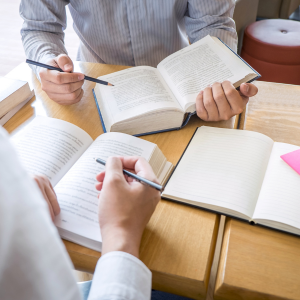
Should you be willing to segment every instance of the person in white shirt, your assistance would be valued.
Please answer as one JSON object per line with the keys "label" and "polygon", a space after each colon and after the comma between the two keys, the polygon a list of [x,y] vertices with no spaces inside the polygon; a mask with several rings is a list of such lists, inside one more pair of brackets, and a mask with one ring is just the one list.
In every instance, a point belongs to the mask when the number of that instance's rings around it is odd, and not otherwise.
{"label": "person in white shirt", "polygon": [[[27,173],[22,166],[5,130],[0,126],[0,300],[7,300],[51,300],[80,300],[82,296],[76,282],[72,269],[72,264],[52,220],[60,211],[55,193],[48,179],[43,177],[35,177],[36,182]],[[150,166],[144,159],[136,157],[120,158],[115,157],[108,159],[105,173],[100,173],[97,177],[98,183],[96,187],[100,192],[99,197],[99,221],[103,240],[102,255],[97,264],[88,298],[90,300],[112,300],[151,299],[151,272],[139,259],[139,247],[143,231],[153,212],[160,198],[160,193],[154,189],[124,177],[122,172],[123,168],[131,169],[140,175],[152,181],[157,180]]]}

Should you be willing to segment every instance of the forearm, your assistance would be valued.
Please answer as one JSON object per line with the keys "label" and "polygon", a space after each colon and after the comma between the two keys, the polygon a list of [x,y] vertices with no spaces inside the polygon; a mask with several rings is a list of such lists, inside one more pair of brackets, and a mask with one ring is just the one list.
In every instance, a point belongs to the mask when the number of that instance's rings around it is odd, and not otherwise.
{"label": "forearm", "polygon": [[[32,3],[32,0],[22,0],[20,7],[20,15],[24,20],[24,21],[21,31],[22,40],[25,52],[28,59],[44,62],[61,54],[67,54],[67,53],[64,43],[64,35],[63,31],[66,26],[66,17],[65,6],[68,1],[55,0],[50,3],[48,0],[42,0]],[[32,68],[37,74],[38,68],[32,66]]]}
{"label": "forearm", "polygon": [[195,0],[189,0],[189,6],[188,15],[185,17],[185,21],[188,35],[191,43],[193,43],[208,35],[214,36],[219,38],[235,51],[237,50],[237,35],[234,21],[232,18],[234,12],[235,4],[235,0],[201,0],[203,1]]}
{"label": "forearm", "polygon": [[[25,33],[22,29],[22,40],[25,53],[27,58],[33,60],[46,63],[46,61],[52,58],[56,57],[61,54],[67,54],[64,44],[63,39],[60,35],[52,33],[47,32],[27,31]],[[31,65],[31,67],[37,76],[37,67]]]}

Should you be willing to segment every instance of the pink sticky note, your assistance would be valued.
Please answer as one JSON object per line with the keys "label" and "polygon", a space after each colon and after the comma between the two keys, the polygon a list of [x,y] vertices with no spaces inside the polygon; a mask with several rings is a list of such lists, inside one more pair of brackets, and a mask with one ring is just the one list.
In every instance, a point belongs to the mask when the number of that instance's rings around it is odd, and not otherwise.
{"label": "pink sticky note", "polygon": [[283,155],[282,156],[279,156],[291,167],[299,174],[300,174],[300,149]]}

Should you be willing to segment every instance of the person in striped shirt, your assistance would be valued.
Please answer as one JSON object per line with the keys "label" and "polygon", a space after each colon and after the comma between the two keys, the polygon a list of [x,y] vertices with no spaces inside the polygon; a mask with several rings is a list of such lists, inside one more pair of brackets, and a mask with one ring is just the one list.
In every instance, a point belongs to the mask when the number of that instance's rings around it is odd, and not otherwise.
{"label": "person in striped shirt", "polygon": [[[80,46],[78,51],[77,60],[88,62],[95,62],[109,64],[135,66],[146,65],[156,67],[159,62],[169,55],[208,35],[219,37],[236,52],[237,45],[237,36],[234,22],[232,18],[236,0],[106,0],[96,1],[74,0],[21,0],[20,15],[25,20],[21,31],[22,39],[27,58],[60,67],[66,72],[58,75],[58,72],[32,67],[42,84],[42,88],[53,101],[65,105],[76,103],[80,101],[83,95],[82,85],[84,75],[80,73],[73,73],[73,61],[68,57],[64,42],[64,30],[66,26],[66,5],[68,5],[74,22],[74,28],[80,39]],[[197,116],[206,121],[226,120],[243,111],[250,97],[257,93],[257,87],[252,84],[242,84],[238,93],[229,81],[216,83],[200,91],[196,99]]]}

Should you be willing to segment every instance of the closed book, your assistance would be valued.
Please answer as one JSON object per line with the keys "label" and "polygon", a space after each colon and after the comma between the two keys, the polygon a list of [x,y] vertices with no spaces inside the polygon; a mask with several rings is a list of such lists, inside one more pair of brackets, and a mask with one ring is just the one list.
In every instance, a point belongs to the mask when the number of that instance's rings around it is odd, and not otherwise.
{"label": "closed book", "polygon": [[4,77],[0,77],[0,118],[9,112],[16,107],[21,103],[28,99],[32,94],[32,92],[27,82],[9,78]]}

